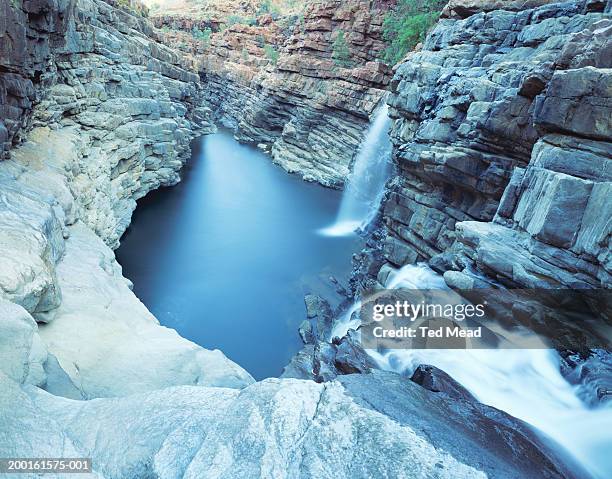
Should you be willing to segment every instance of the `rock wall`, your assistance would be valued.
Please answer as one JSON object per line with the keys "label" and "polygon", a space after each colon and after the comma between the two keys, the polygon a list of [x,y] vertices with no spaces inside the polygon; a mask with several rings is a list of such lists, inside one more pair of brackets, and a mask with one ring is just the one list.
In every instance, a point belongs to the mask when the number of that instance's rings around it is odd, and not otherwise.
{"label": "rock wall", "polygon": [[452,286],[468,288],[482,280],[511,287],[611,287],[612,262],[610,254],[612,189],[610,170],[612,154],[612,84],[610,4],[602,1],[580,1],[548,4],[531,9],[521,8],[520,2],[504,3],[506,10],[459,9],[461,15],[441,19],[420,50],[399,67],[392,82],[391,111],[393,124],[394,159],[399,171],[390,184],[383,212],[385,230],[382,244],[383,260],[398,266],[427,259],[438,271],[456,270],[445,277]]}
{"label": "rock wall", "polygon": [[53,80],[55,66],[50,60],[52,47],[58,42],[62,42],[66,27],[64,23],[68,2],[64,0],[49,0],[38,2],[25,2],[18,7],[16,2],[3,1],[0,6],[0,159],[6,158],[12,144],[19,141],[19,135],[25,126],[34,103],[39,99],[41,90]]}
{"label": "rock wall", "polygon": [[[288,15],[275,19],[270,15],[261,15],[250,24],[237,23],[213,34],[207,47],[193,47],[192,52],[199,62],[200,74],[204,82],[206,99],[217,120],[234,129],[238,140],[260,144],[270,150],[273,160],[288,171],[301,174],[306,180],[319,182],[327,186],[340,187],[349,173],[352,160],[367,128],[370,116],[381,100],[390,78],[390,70],[377,59],[384,46],[381,39],[381,31],[384,14],[393,2],[366,0],[320,0],[306,3],[301,15]],[[189,30],[201,24],[194,20],[179,22],[175,17],[157,17],[156,24]],[[334,57],[334,42],[341,33],[344,37],[349,57],[341,61]]]}
{"label": "rock wall", "polygon": [[[189,142],[195,134],[214,129],[200,103],[199,77],[181,55],[156,41],[151,24],[136,10],[100,0],[76,0],[59,5],[55,0],[46,2],[3,4],[8,17],[21,24],[5,24],[4,38],[21,38],[14,33],[38,28],[40,41],[28,40],[0,74],[1,85],[11,85],[10,94],[0,97],[2,109],[15,114],[7,119],[12,141],[23,140],[10,151],[10,158],[0,163],[0,298],[3,302],[0,326],[5,341],[1,355],[11,356],[11,344],[19,344],[18,350],[28,365],[28,374],[13,379],[46,386],[53,393],[79,398],[122,395],[177,384],[201,384],[241,388],[253,381],[251,376],[218,351],[207,351],[162,327],[133,294],[111,251],[128,225],[137,200],[154,188],[179,182],[179,171],[190,154]],[[44,82],[39,77],[43,65],[47,76]],[[30,96],[19,96],[20,87]]]}

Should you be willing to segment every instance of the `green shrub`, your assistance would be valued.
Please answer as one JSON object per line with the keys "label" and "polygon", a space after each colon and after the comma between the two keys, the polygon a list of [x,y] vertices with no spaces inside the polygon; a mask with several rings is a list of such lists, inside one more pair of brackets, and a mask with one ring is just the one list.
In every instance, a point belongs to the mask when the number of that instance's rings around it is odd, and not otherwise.
{"label": "green shrub", "polygon": [[336,65],[344,67],[350,67],[352,64],[351,58],[351,54],[346,41],[344,31],[340,30],[336,35],[335,39],[332,46],[332,58],[336,64]]}
{"label": "green shrub", "polygon": [[255,17],[251,17],[245,18],[238,15],[230,15],[227,20],[226,25],[229,26],[235,25],[237,24],[241,24],[253,26],[257,24],[257,20]]}
{"label": "green shrub", "polygon": [[212,33],[212,32],[211,28],[207,27],[206,27],[202,30],[196,27],[193,27],[192,31],[192,35],[195,39],[200,41],[204,43],[206,46],[210,45],[210,41]]}
{"label": "green shrub", "polygon": [[276,65],[278,61],[279,57],[279,53],[273,46],[266,44],[265,44],[263,48],[266,56],[270,61],[273,65]]}
{"label": "green shrub", "polygon": [[398,62],[419,43],[423,41],[428,31],[436,22],[442,9],[447,2],[446,0],[399,0],[397,4],[385,17],[383,23],[383,38],[387,45],[381,56],[382,60],[391,65]]}
{"label": "green shrub", "polygon": [[279,7],[275,5],[269,0],[262,0],[260,3],[258,8],[256,12],[256,16],[260,16],[266,14],[271,14],[273,19],[278,19],[281,14]]}

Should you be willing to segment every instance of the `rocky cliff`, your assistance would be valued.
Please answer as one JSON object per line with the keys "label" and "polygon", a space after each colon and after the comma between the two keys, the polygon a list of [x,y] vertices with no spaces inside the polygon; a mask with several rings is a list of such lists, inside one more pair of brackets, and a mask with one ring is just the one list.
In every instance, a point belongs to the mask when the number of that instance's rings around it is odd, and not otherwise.
{"label": "rocky cliff", "polygon": [[399,172],[391,181],[383,212],[385,230],[382,249],[384,260],[397,266],[425,259],[442,272],[450,285],[464,288],[491,283],[514,287],[611,287],[612,275],[611,239],[612,197],[610,169],[612,154],[611,31],[610,4],[601,0],[544,4],[534,9],[525,9],[522,2],[504,2],[503,9],[484,8],[492,2],[451,2],[446,13],[424,43],[423,47],[398,68],[392,83],[390,103],[393,123],[394,160]]}
{"label": "rocky cliff", "polygon": [[[612,156],[612,35],[611,3],[602,1],[556,2],[543,0],[508,2],[479,0],[449,2],[440,20],[421,47],[398,66],[390,87],[389,105],[393,123],[391,133],[396,171],[388,183],[378,219],[370,229],[365,250],[356,255],[355,270],[351,281],[355,295],[384,286],[394,268],[427,261],[454,289],[491,288],[610,288],[612,277],[610,246],[612,235],[612,179],[609,173]],[[306,345],[285,370],[284,375],[326,381],[340,375],[379,367],[360,346],[356,333],[329,341],[333,323],[346,322],[345,313],[335,312],[320,298],[299,330]],[[609,368],[598,368],[599,378],[609,378]]]}
{"label": "rocky cliff", "polygon": [[180,168],[189,155],[189,139],[212,128],[199,104],[199,79],[178,53],[154,41],[151,24],[137,10],[98,0],[51,1],[2,4],[7,21],[0,32],[3,48],[13,42],[12,48],[3,49],[1,78],[4,131],[9,133],[10,159],[0,162],[0,291],[4,345],[18,350],[34,372],[15,378],[42,385],[59,394],[78,398],[120,395],[175,384],[208,384],[241,387],[253,381],[249,375],[217,351],[207,351],[179,337],[175,332],[161,326],[133,294],[111,250],[129,223],[137,199],[156,187],[178,182]]}
{"label": "rocky cliff", "polygon": [[[390,70],[377,59],[384,46],[381,39],[382,20],[391,2],[364,0],[325,0],[305,3],[299,15],[291,11],[279,17],[266,14],[226,25],[219,31],[214,31],[204,45],[196,40],[191,50],[198,62],[208,106],[213,110],[213,118],[234,129],[239,140],[260,144],[270,150],[273,160],[288,171],[301,174],[305,179],[336,187],[343,184],[368,124],[370,115],[380,102],[390,78]],[[160,16],[155,18],[156,25],[193,32],[194,28],[217,28],[217,11],[208,15],[205,9],[198,17]],[[179,41],[193,44],[190,34]],[[171,41],[177,41],[176,35],[170,35]]]}
{"label": "rocky cliff", "polygon": [[[58,42],[62,42],[66,27],[63,22],[68,4],[62,0],[44,2],[27,2],[19,8],[15,2],[3,1],[0,5],[0,63],[1,67],[0,84],[0,158],[6,158],[12,144],[19,141],[19,135],[25,126],[34,103],[40,95],[40,90],[51,82],[55,70],[54,65],[49,62],[52,46]],[[34,18],[34,22],[28,22],[28,18]]]}

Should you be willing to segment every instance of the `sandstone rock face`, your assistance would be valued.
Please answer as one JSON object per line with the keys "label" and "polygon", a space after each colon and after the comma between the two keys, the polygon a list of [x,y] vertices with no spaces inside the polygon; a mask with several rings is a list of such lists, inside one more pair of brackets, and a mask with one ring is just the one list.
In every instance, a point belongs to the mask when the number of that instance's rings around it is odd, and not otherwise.
{"label": "sandstone rock face", "polygon": [[586,1],[549,4],[530,9],[509,8],[464,15],[465,19],[442,19],[422,47],[399,67],[392,83],[391,113],[394,118],[393,137],[398,174],[391,183],[383,213],[387,233],[381,248],[387,262],[398,265],[425,259],[440,270],[454,269],[508,286],[533,287],[608,287],[612,286],[610,244],[612,225],[612,186],[610,172],[612,153],[612,77],[610,60],[612,23],[604,2]]}
{"label": "sandstone rock face", "polygon": [[[262,15],[248,24],[235,24],[213,34],[209,45],[192,48],[192,52],[199,61],[200,74],[205,84],[205,97],[217,120],[235,130],[237,138],[243,141],[266,145],[275,161],[288,171],[298,173],[306,179],[334,187],[340,187],[350,170],[352,160],[367,128],[370,116],[381,100],[390,77],[390,70],[377,59],[384,46],[381,39],[382,20],[391,2],[373,2],[362,0],[307,2],[301,15],[288,15],[275,20],[269,15]],[[174,15],[172,19],[157,17],[156,24],[188,29],[200,24],[189,18],[180,23]],[[334,57],[334,43],[339,35],[344,37],[349,57],[341,61]]]}
{"label": "sandstone rock face", "polygon": [[[370,375],[353,375],[325,384],[289,379],[268,379],[239,391],[231,389],[185,386],[119,398],[78,401],[55,397],[30,386],[22,387],[0,375],[0,432],[16,437],[14,441],[0,441],[0,454],[6,457],[26,456],[36,449],[52,456],[92,457],[98,477],[115,478],[131,477],[190,478],[214,477],[345,478],[395,477],[400,478],[483,478],[580,477],[580,470],[573,470],[553,454],[520,423],[494,409],[429,391],[395,374],[378,372]],[[463,411],[455,420],[449,420],[448,409]],[[404,404],[416,404],[416,408],[406,408]]]}

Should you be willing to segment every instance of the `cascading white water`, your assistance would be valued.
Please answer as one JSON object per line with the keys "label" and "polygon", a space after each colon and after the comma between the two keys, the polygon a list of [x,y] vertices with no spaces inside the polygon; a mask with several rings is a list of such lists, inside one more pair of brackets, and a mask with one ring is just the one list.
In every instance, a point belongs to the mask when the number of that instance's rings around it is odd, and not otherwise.
{"label": "cascading white water", "polygon": [[391,167],[390,161],[392,148],[388,132],[390,125],[390,119],[388,115],[388,107],[383,98],[383,103],[375,112],[368,132],[360,147],[351,173],[346,184],[337,218],[334,224],[321,230],[320,233],[327,236],[345,236],[367,226],[376,214]]}
{"label": "cascading white water", "polygon": [[[589,408],[577,395],[577,387],[568,383],[560,373],[560,358],[556,350],[531,350],[392,350],[382,353],[372,350],[367,351],[382,369],[411,374],[419,364],[430,364],[443,370],[465,387],[479,400],[523,420],[548,435],[569,452],[588,471],[596,478],[612,478],[612,443],[610,436],[612,429],[612,403],[596,408]],[[424,264],[405,266],[390,275],[385,284],[386,289],[408,288],[413,289],[437,289],[446,288],[443,278]],[[334,327],[333,336],[342,336],[350,329],[356,329],[361,322],[355,313],[361,307],[357,301]]]}

